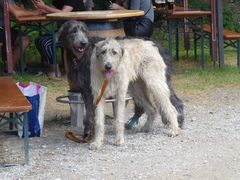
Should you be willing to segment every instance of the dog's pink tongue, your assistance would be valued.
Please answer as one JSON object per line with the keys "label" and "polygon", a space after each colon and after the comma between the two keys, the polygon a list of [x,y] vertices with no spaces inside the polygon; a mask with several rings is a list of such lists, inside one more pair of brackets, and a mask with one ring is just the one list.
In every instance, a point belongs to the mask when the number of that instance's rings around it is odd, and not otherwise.
{"label": "dog's pink tongue", "polygon": [[81,54],[84,50],[84,48],[78,48],[78,50]]}
{"label": "dog's pink tongue", "polygon": [[113,74],[112,71],[105,71],[105,77],[108,81],[109,80],[111,79]]}

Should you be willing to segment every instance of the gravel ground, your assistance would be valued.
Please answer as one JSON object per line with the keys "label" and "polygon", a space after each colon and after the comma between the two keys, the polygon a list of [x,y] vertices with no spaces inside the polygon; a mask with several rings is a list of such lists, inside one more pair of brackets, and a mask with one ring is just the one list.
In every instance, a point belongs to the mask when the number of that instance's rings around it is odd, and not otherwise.
{"label": "gravel ground", "polygon": [[[213,180],[211,179],[236,180],[240,178],[240,93],[239,88],[228,88],[214,89],[201,95],[180,95],[184,102],[185,106],[185,127],[179,136],[174,138],[168,137],[165,133],[161,123],[157,122],[153,132],[147,134],[138,132],[146,117],[141,117],[141,123],[131,131],[126,131],[125,136],[125,144],[120,147],[113,146],[114,136],[112,131],[111,118],[107,122],[107,131],[103,147],[97,151],[90,151],[87,144],[79,144],[72,142],[64,137],[64,130],[72,130],[76,132],[78,129],[71,127],[69,123],[68,111],[68,107],[58,104],[47,108],[46,119],[53,119],[49,116],[58,116],[53,120],[46,120],[44,127],[44,132],[42,138],[31,138],[30,143],[30,165],[21,165],[23,158],[23,146],[21,141],[16,136],[3,134],[0,135],[0,179],[47,179],[51,180],[78,179],[168,179],[186,179]],[[130,105],[129,111],[132,113],[132,109]]]}

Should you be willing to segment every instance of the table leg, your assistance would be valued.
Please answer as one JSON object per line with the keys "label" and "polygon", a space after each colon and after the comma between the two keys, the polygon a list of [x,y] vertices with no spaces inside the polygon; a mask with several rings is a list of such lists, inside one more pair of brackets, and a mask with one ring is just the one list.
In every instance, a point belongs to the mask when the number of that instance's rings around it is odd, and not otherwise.
{"label": "table leg", "polygon": [[200,33],[200,37],[201,51],[201,67],[204,68],[204,41],[203,26],[203,18],[200,19],[201,23],[200,21],[201,28]]}
{"label": "table leg", "polygon": [[169,53],[172,61],[172,28],[173,24],[172,26],[172,20],[168,20],[168,25],[169,39]]}
{"label": "table leg", "polygon": [[194,32],[193,36],[194,34],[194,61],[197,61],[197,41],[198,37],[197,33]]}
{"label": "table leg", "polygon": [[176,59],[178,62],[179,58],[179,23],[177,20],[176,31]]}
{"label": "table leg", "polygon": [[28,129],[28,113],[24,113],[23,125],[24,129],[24,148],[25,160],[25,164],[27,164],[28,166],[29,162],[29,144]]}
{"label": "table leg", "polygon": [[237,65],[239,68],[240,64],[240,40],[238,40],[237,43]]}
{"label": "table leg", "polygon": [[[9,125],[9,129],[12,130],[13,130],[13,122],[10,122]],[[9,113],[9,117],[12,118],[13,118],[13,113]]]}
{"label": "table leg", "polygon": [[52,41],[53,55],[53,60],[54,66],[55,76],[57,77],[58,76],[57,71],[58,73],[57,59],[56,44],[56,37],[55,32],[56,22],[52,22],[52,39],[53,37]]}

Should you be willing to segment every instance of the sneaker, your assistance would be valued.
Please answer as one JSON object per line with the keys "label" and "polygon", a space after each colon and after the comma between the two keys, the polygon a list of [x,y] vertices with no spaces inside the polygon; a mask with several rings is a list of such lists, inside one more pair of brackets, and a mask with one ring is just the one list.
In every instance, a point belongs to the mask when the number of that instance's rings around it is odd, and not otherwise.
{"label": "sneaker", "polygon": [[29,74],[29,75],[37,77],[43,75],[43,72],[41,71],[30,69],[26,68],[24,72],[27,74]]}

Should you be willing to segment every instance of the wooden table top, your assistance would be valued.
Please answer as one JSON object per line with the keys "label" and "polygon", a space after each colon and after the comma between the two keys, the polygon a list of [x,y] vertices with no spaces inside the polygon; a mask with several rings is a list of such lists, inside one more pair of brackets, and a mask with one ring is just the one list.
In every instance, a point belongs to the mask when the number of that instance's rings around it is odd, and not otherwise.
{"label": "wooden table top", "polygon": [[97,11],[86,11],[59,13],[55,13],[47,14],[47,18],[53,19],[56,20],[71,20],[69,19],[82,20],[88,21],[97,20],[110,20],[128,18],[135,17],[139,17],[144,15],[144,11],[136,10],[101,10]]}
{"label": "wooden table top", "polygon": [[9,77],[1,77],[0,80],[0,112],[27,112],[31,110],[32,108],[32,106],[26,98],[19,89],[13,79]]}
{"label": "wooden table top", "polygon": [[19,17],[14,19],[16,23],[20,23],[33,22],[40,22],[49,21],[49,19],[45,16],[47,15],[41,15],[37,16],[29,16]]}
{"label": "wooden table top", "polygon": [[174,11],[171,15],[170,13],[167,17],[169,19],[173,19],[188,18],[204,17],[210,16],[211,15],[211,11],[194,10],[193,10],[178,10]]}

